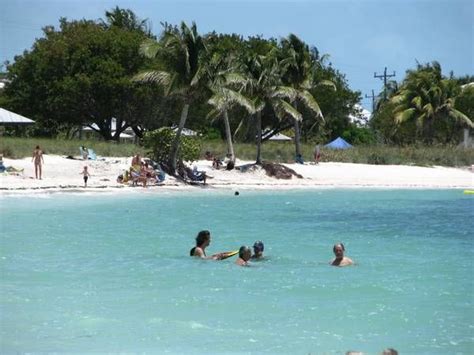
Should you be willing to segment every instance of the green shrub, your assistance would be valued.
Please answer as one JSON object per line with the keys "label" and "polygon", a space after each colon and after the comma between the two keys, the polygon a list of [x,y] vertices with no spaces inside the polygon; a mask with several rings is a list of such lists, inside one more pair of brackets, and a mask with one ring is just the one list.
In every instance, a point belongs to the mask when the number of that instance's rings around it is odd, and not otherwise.
{"label": "green shrub", "polygon": [[[177,134],[170,128],[164,127],[159,129],[151,131],[145,133],[143,140],[144,147],[149,149],[148,155],[158,162],[166,162],[169,156],[172,144]],[[180,138],[180,146],[178,152],[178,160],[191,161],[199,159],[201,148],[197,138],[182,135]]]}

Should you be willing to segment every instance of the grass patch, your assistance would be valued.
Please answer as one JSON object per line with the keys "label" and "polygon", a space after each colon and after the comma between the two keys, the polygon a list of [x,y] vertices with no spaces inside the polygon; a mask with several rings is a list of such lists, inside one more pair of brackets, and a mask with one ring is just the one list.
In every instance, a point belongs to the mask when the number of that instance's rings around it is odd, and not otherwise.
{"label": "grass patch", "polygon": [[[432,166],[436,165],[453,167],[460,166],[469,166],[474,164],[474,149],[468,149],[446,146],[410,146],[406,147],[386,146],[361,146],[346,150],[321,149],[321,162],[338,162],[389,165],[403,165]],[[146,149],[138,145],[126,143],[117,143],[93,140],[73,140],[1,137],[0,142],[0,153],[9,158],[19,158],[30,157],[36,145],[40,146],[46,154],[79,156],[79,147],[83,145],[94,150],[98,156],[119,157],[130,157],[137,153],[145,156]],[[265,142],[262,146],[262,159],[286,164],[294,162],[294,145],[290,142]],[[204,158],[205,152],[209,151],[217,157],[224,158],[227,150],[225,142],[218,140],[201,141],[201,158]],[[236,155],[239,159],[252,161],[256,159],[256,145],[237,143],[234,147]],[[313,161],[313,155],[314,145],[302,144],[302,154],[305,161],[309,162]]]}
{"label": "grass patch", "polygon": [[124,143],[116,144],[118,143],[93,140],[76,140],[33,138],[25,138],[3,137],[0,140],[0,152],[4,157],[16,159],[27,157],[31,157],[35,147],[39,145],[45,154],[80,157],[79,147],[82,146],[93,149],[98,156],[119,157],[131,156],[135,154],[143,154],[145,149],[134,144]]}

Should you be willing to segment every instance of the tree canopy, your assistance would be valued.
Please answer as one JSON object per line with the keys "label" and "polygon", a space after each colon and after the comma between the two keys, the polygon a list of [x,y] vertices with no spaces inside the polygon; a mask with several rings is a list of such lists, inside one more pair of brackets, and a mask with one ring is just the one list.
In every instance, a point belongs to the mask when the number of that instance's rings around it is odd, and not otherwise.
{"label": "tree canopy", "polygon": [[[121,132],[130,125],[140,138],[144,132],[163,127],[178,126],[178,133],[171,149],[170,165],[175,167],[181,129],[185,126],[205,134],[227,139],[229,153],[233,156],[232,141],[257,143],[257,162],[261,160],[261,144],[272,135],[283,131],[294,138],[297,155],[300,142],[324,142],[342,135],[352,143],[368,144],[376,142],[402,144],[418,142],[451,144],[458,142],[463,128],[473,127],[473,76],[456,77],[443,75],[440,63],[419,64],[406,72],[406,76],[400,83],[390,82],[387,91],[388,101],[378,100],[369,126],[361,127],[351,121],[350,116],[360,114],[357,105],[361,99],[361,92],[351,90],[344,74],[332,65],[328,55],[320,55],[317,48],[292,34],[280,39],[257,36],[245,38],[239,34],[199,33],[196,24],[164,24],[161,32],[154,37],[147,20],[139,19],[132,10],[117,7],[105,12],[104,19],[96,21],[87,20],[71,21],[61,18],[59,28],[45,26],[42,37],[36,40],[31,49],[17,56],[7,67],[8,84],[0,95],[2,105],[37,121],[35,134],[53,136],[61,132],[71,132],[85,125],[96,128],[104,139],[118,139]],[[117,120],[117,129],[113,131],[112,120]]]}

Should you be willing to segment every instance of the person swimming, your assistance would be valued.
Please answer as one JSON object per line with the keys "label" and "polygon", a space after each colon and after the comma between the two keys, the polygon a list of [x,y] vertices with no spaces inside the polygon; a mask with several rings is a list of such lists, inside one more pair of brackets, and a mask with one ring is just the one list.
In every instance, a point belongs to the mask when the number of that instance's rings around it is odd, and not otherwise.
{"label": "person swimming", "polygon": [[250,260],[252,254],[251,251],[250,247],[246,246],[241,246],[239,250],[239,257],[236,261],[235,263],[240,266],[247,266],[251,265],[247,262]]}
{"label": "person swimming", "polygon": [[343,244],[342,243],[338,243],[333,246],[333,251],[335,255],[335,258],[331,263],[332,266],[347,266],[352,265],[355,263],[349,258],[344,256],[345,248]]}
{"label": "person swimming", "polygon": [[203,230],[198,233],[198,234],[196,238],[196,246],[191,249],[190,252],[190,256],[199,258],[204,259],[221,260],[224,256],[224,253],[221,253],[215,254],[209,257],[206,256],[205,250],[210,244],[211,240],[211,236],[209,231],[207,230]]}
{"label": "person swimming", "polygon": [[253,246],[254,253],[251,258],[257,260],[262,259],[264,258],[263,253],[264,249],[264,245],[262,241],[256,241]]}

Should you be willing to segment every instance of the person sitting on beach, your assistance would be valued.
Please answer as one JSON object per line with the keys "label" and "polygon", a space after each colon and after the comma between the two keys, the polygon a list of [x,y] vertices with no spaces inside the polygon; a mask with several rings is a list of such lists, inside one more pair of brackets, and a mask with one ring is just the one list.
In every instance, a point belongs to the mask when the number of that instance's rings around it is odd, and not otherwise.
{"label": "person sitting on beach", "polygon": [[335,258],[331,263],[332,266],[345,266],[354,265],[353,261],[349,258],[344,256],[345,248],[343,244],[342,243],[338,243],[333,246],[333,251],[335,255]]}
{"label": "person sitting on beach", "polygon": [[250,247],[246,246],[241,246],[239,250],[239,256],[236,261],[235,264],[241,266],[248,266],[250,265],[248,261],[250,260],[252,254],[251,251]]}
{"label": "person sitting on beach", "polygon": [[141,164],[141,158],[139,154],[137,154],[137,155],[133,157],[131,162],[131,166],[140,166]]}
{"label": "person sitting on beach", "polygon": [[222,165],[222,161],[219,158],[215,157],[213,159],[212,166],[213,168],[218,170]]}
{"label": "person sitting on beach", "polygon": [[84,175],[83,176],[84,183],[84,187],[87,187],[87,183],[89,176],[90,178],[90,173],[88,171],[88,167],[86,166],[84,166],[83,170],[80,174]]}
{"label": "person sitting on beach", "polygon": [[38,179],[42,179],[42,164],[44,164],[44,162],[43,153],[39,146],[38,144],[33,152],[32,163],[34,160],[35,172],[35,178]]}
{"label": "person sitting on beach", "polygon": [[260,260],[264,258],[263,253],[264,249],[264,245],[262,241],[256,241],[253,246],[254,252],[254,253],[251,258],[254,260]]}
{"label": "person sitting on beach", "polygon": [[205,185],[207,176],[205,171],[199,171],[197,167],[197,166],[194,165],[192,170],[192,174],[191,178],[195,181],[203,181],[204,186]]}
{"label": "person sitting on beach", "polygon": [[210,244],[211,240],[211,236],[209,230],[203,230],[198,233],[196,240],[196,246],[190,250],[190,256],[205,259],[220,260],[224,257],[224,253],[220,253],[207,257],[205,251],[205,250]]}
{"label": "person sitting on beach", "polygon": [[213,160],[215,159],[210,151],[206,151],[205,154],[205,159],[209,161]]}

